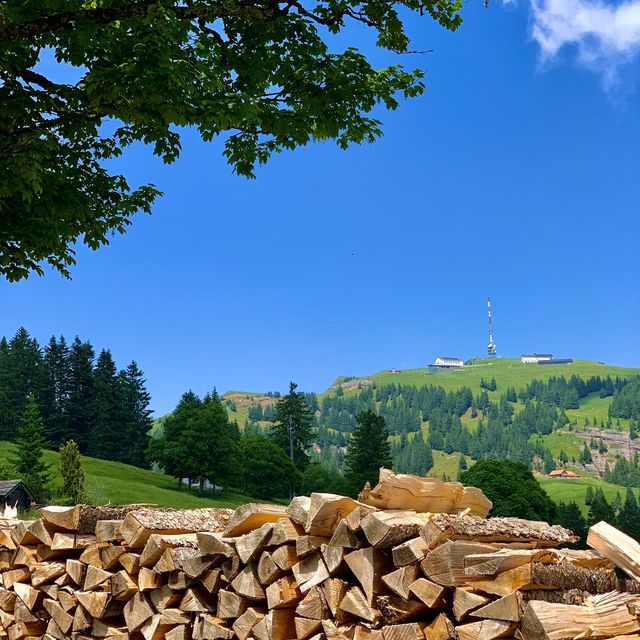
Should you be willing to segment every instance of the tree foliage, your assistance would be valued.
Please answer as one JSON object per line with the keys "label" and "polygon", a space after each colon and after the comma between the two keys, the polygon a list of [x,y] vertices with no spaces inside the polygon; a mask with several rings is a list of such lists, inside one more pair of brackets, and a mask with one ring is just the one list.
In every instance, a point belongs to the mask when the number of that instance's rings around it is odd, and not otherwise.
{"label": "tree foliage", "polygon": [[43,450],[46,444],[42,420],[35,397],[31,394],[27,399],[16,443],[16,454],[9,460],[21,479],[28,488],[36,501],[42,502],[49,497],[49,483],[48,466],[45,462]]}
{"label": "tree foliage", "polygon": [[496,516],[510,516],[536,520],[553,521],[555,514],[555,505],[537,481],[527,466],[519,461],[487,459],[478,462],[460,476],[463,484],[480,488],[493,503],[491,515]]}
{"label": "tree foliage", "polygon": [[[109,171],[103,161],[119,156],[132,142],[143,141],[168,164],[180,156],[180,128],[191,127],[206,141],[226,133],[224,155],[237,173],[252,177],[256,164],[264,163],[274,153],[316,141],[335,140],[340,147],[373,140],[381,134],[381,122],[369,114],[379,104],[395,110],[399,97],[413,97],[423,92],[422,72],[394,64],[377,70],[358,48],[344,45],[362,25],[374,33],[378,46],[400,54],[409,51],[409,40],[402,22],[408,12],[427,14],[448,30],[459,26],[461,0],[405,0],[370,2],[334,0],[253,0],[177,2],[172,0],[31,1],[7,0],[0,5],[0,272],[13,281],[42,270],[42,260],[67,276],[74,261],[73,244],[79,240],[94,249],[107,242],[111,233],[124,231],[135,211],[149,211],[158,192],[151,184],[133,189],[124,176]],[[51,52],[51,63],[46,68],[38,64],[42,50]],[[53,61],[74,69],[62,74]]]}
{"label": "tree foliage", "polygon": [[88,502],[88,497],[85,485],[85,477],[81,462],[80,452],[76,442],[71,439],[59,448],[59,468],[62,481],[62,485],[60,489],[60,494],[57,498],[60,503],[72,505],[86,503]]}
{"label": "tree foliage", "polygon": [[305,399],[304,394],[296,391],[297,385],[291,381],[288,394],[280,398],[276,405],[276,418],[270,434],[273,441],[282,448],[299,470],[303,471],[309,463],[308,449],[312,443],[313,438],[312,429],[313,417]]}
{"label": "tree foliage", "polygon": [[386,427],[384,418],[369,410],[359,414],[356,418],[357,426],[351,437],[345,457],[345,477],[348,489],[352,495],[356,495],[364,486],[367,481],[373,486],[377,483],[380,467],[391,468],[392,464],[390,446],[388,441],[389,435]]}

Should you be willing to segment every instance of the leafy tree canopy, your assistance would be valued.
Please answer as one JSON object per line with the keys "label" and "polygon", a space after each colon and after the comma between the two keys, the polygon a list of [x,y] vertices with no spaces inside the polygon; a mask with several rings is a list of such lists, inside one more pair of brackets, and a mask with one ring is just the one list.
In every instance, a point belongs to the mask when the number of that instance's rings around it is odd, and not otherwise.
{"label": "leafy tree canopy", "polygon": [[[380,122],[369,114],[378,103],[395,110],[399,96],[414,97],[424,90],[421,70],[407,71],[398,63],[378,70],[354,47],[343,48],[334,38],[351,25],[364,26],[376,34],[378,46],[400,54],[408,51],[409,42],[402,19],[409,11],[430,16],[448,30],[459,26],[461,0],[311,0],[195,0],[187,2],[171,0],[66,0],[7,0],[0,5],[0,274],[14,281],[35,272],[42,274],[43,260],[66,276],[74,260],[73,244],[80,240],[93,249],[107,243],[111,233],[123,233],[135,211],[148,211],[159,193],[151,184],[132,189],[124,176],[108,171],[103,161],[119,156],[133,142],[142,141],[168,164],[180,154],[180,128],[193,127],[206,142],[228,131],[224,154],[236,173],[253,177],[255,165],[265,163],[271,154],[317,141],[335,140],[340,147],[373,140],[381,134]],[[53,60],[67,69],[60,72]]]}
{"label": "leafy tree canopy", "polygon": [[506,516],[519,517],[527,519],[553,521],[555,514],[555,505],[537,481],[527,466],[519,461],[487,459],[478,462],[468,470],[462,473],[460,477],[463,484],[480,488],[493,503],[491,516]]}

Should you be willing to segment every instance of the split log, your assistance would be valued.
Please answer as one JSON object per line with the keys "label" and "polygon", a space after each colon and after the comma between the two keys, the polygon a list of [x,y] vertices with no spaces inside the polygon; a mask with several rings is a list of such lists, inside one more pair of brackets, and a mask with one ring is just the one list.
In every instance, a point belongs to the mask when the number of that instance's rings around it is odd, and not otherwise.
{"label": "split log", "polygon": [[322,620],[318,620],[301,617],[296,617],[294,621],[296,633],[296,638],[299,640],[305,640],[313,636],[322,631]]}
{"label": "split log", "polygon": [[129,511],[139,509],[141,505],[111,506],[104,506],[76,505],[67,507],[61,506],[52,506],[42,507],[40,511],[47,529],[53,532],[58,531],[72,531],[80,533],[95,533],[96,525],[99,520],[119,520],[124,518]]}
{"label": "split log", "polygon": [[118,542],[124,539],[120,531],[120,525],[122,524],[122,520],[100,520],[96,522],[95,533],[97,542]]}
{"label": "split log", "polygon": [[105,592],[93,591],[76,591],[75,594],[79,602],[93,618],[102,618],[106,612],[111,599],[111,595]]}
{"label": "split log", "polygon": [[264,617],[266,611],[259,609],[249,608],[233,622],[232,629],[238,640],[247,640],[251,635],[251,633],[256,624]]}
{"label": "split log", "polygon": [[454,626],[450,619],[444,613],[440,613],[432,622],[425,627],[423,631],[425,635],[426,640],[457,640],[457,637]]}
{"label": "split log", "polygon": [[267,604],[268,609],[271,610],[286,608],[296,608],[303,596],[298,584],[293,576],[286,576],[272,583],[266,590]]}
{"label": "split log", "polygon": [[606,593],[618,589],[618,582],[614,570],[605,568],[587,569],[574,565],[567,561],[563,561],[557,564],[532,563],[498,574],[495,578],[483,580],[473,579],[470,584],[475,588],[497,596],[506,596],[518,590],[549,589],[577,589],[596,594]]}
{"label": "split log", "polygon": [[494,576],[500,573],[534,562],[553,562],[557,560],[553,550],[542,550],[538,549],[524,550],[518,550],[503,549],[491,553],[479,554],[471,554],[465,558],[465,574],[472,577],[481,577]]}
{"label": "split log", "polygon": [[523,597],[521,593],[517,591],[510,594],[475,610],[471,615],[476,618],[492,619],[510,622],[518,622],[521,620],[523,611]]}
{"label": "split log", "polygon": [[368,547],[351,552],[345,556],[345,561],[352,572],[357,579],[364,591],[369,604],[373,604],[373,598],[375,594],[384,592],[384,584],[381,577],[388,574],[393,567],[390,559],[379,550],[372,547]]}
{"label": "split log", "polygon": [[111,582],[111,593],[115,599],[126,602],[132,598],[138,590],[138,586],[137,583],[130,574],[128,574],[124,569],[112,575]]}
{"label": "split log", "polygon": [[[295,611],[297,616],[320,621],[328,617],[329,613],[328,607],[323,593],[320,587],[312,587],[300,602]],[[341,594],[336,605],[337,607],[343,594]]]}
{"label": "split log", "polygon": [[291,542],[295,543],[296,539],[302,535],[304,535],[304,527],[296,523],[288,517],[281,517],[274,523],[272,533],[269,542],[269,546],[277,547]]}
{"label": "split log", "polygon": [[324,545],[329,543],[330,538],[325,536],[307,535],[303,535],[296,539],[296,543],[295,546],[297,555],[301,558],[305,557],[319,550]]}
{"label": "split log", "polygon": [[336,573],[341,566],[345,555],[345,549],[341,547],[323,544],[320,549],[328,571],[331,576]]}
{"label": "split log", "polygon": [[409,599],[411,595],[409,588],[418,578],[420,574],[420,568],[416,565],[408,565],[390,573],[382,576],[382,580],[387,587],[397,595],[403,598]]}
{"label": "split log", "polygon": [[31,584],[36,587],[41,586],[58,578],[66,573],[66,568],[65,564],[58,562],[51,562],[47,563],[41,563],[37,565],[31,576]]}
{"label": "split log", "polygon": [[494,547],[474,542],[456,541],[448,541],[430,552],[421,563],[421,567],[425,575],[433,581],[444,586],[463,586],[469,583],[472,579],[466,576],[464,570],[464,560],[467,555],[481,553],[489,553],[494,551]]}
{"label": "split log", "polygon": [[351,614],[372,623],[378,621],[382,614],[377,610],[370,606],[362,590],[358,587],[354,586],[345,594],[339,605],[340,610]]}
{"label": "split log", "polygon": [[271,552],[271,557],[276,566],[285,571],[289,570],[301,560],[300,556],[298,555],[296,545],[290,544],[286,544],[279,547]]}
{"label": "split log", "polygon": [[429,608],[441,608],[444,604],[444,600],[445,588],[424,578],[419,578],[409,586],[409,591]]}
{"label": "split log", "polygon": [[266,630],[268,640],[289,640],[296,637],[295,622],[295,614],[293,609],[279,609],[268,612],[253,630],[255,630],[259,624],[263,623]]}
{"label": "split log", "polygon": [[321,587],[321,591],[324,597],[324,602],[332,615],[335,619],[339,619],[339,606],[349,587],[345,581],[335,578],[330,578],[322,583]]}
{"label": "split log", "polygon": [[386,624],[396,624],[422,617],[428,612],[428,607],[422,602],[410,599],[401,598],[395,595],[382,595],[376,597],[376,604]]}
{"label": "split log", "polygon": [[350,530],[346,518],[338,522],[329,543],[332,546],[354,549],[360,548],[363,544],[356,534]]}
{"label": "split log", "polygon": [[387,626],[383,627],[382,632],[384,640],[424,640],[425,638],[423,631],[424,624],[414,622],[408,623]]}
{"label": "split log", "polygon": [[295,496],[286,509],[286,515],[295,523],[305,528],[309,514],[311,500],[309,496]]}
{"label": "split log", "polygon": [[191,578],[198,578],[208,570],[215,563],[214,559],[203,557],[199,551],[197,554],[192,557],[183,557],[182,562],[182,570]]}
{"label": "split log", "polygon": [[479,489],[471,487],[465,487],[459,482],[447,482],[434,478],[427,478],[401,474],[395,474],[390,470],[381,468],[379,478],[379,483],[372,489],[365,488],[358,498],[360,502],[383,509],[407,509],[425,513],[459,513],[468,509],[474,515],[484,518],[493,505]]}
{"label": "split log", "polygon": [[106,582],[110,580],[113,574],[112,572],[105,571],[94,566],[88,565],[83,586],[83,591],[89,591],[94,590]]}
{"label": "split log", "polygon": [[267,551],[263,551],[257,565],[258,581],[264,586],[270,585],[282,576],[284,572],[274,561],[271,554]]}
{"label": "split log", "polygon": [[587,540],[588,545],[613,562],[635,580],[640,582],[640,544],[629,536],[605,522],[601,521],[589,528]]}
{"label": "split log", "polygon": [[236,593],[252,600],[260,601],[266,599],[266,593],[258,578],[256,565],[250,564],[243,568],[234,579],[231,584]]}
{"label": "split log", "polygon": [[203,586],[209,593],[214,593],[218,591],[222,583],[222,573],[221,569],[216,568],[207,571],[200,579]]}
{"label": "split log", "polygon": [[274,526],[273,522],[268,522],[260,527],[246,534],[242,535],[236,539],[235,544],[236,551],[241,560],[245,564],[257,558],[261,552],[268,543]]}
{"label": "split log", "polygon": [[199,551],[196,549],[179,547],[181,548],[170,548],[165,551],[152,569],[157,573],[168,573],[180,571],[184,568],[184,563],[189,560],[196,559],[199,555]]}
{"label": "split log", "polygon": [[[250,503],[242,505],[235,510],[230,518],[224,531],[224,537],[233,537],[243,535],[261,527],[265,524],[271,522],[275,522],[287,514],[284,506],[279,505]],[[200,529],[204,531],[211,529]]]}
{"label": "split log", "polygon": [[419,535],[422,527],[430,518],[432,514],[417,513],[413,511],[376,511],[366,516],[361,522],[361,527],[370,545],[378,547],[394,547],[409,539]]}
{"label": "split log", "polygon": [[128,545],[135,549],[142,549],[152,534],[158,534],[171,535],[201,532],[221,532],[230,521],[232,510],[211,508],[190,510],[170,509],[155,510],[149,509],[140,509],[128,512],[120,527],[121,534]]}
{"label": "split log", "polygon": [[395,567],[400,567],[420,562],[426,555],[429,549],[427,542],[420,536],[406,541],[392,548],[392,556]]}
{"label": "split log", "polygon": [[338,522],[344,518],[359,505],[357,502],[351,498],[329,493],[312,493],[310,497],[309,510],[305,527],[306,533],[310,535],[324,536],[331,537]]}
{"label": "split log", "polygon": [[198,547],[202,554],[207,555],[218,555],[229,558],[237,554],[232,544],[235,539],[229,538],[225,539],[222,533],[208,532],[198,532],[196,535]]}
{"label": "split log", "polygon": [[237,618],[247,610],[249,604],[249,600],[233,592],[225,590],[220,590],[218,593],[218,598],[216,614],[218,618],[225,619],[233,619]]}
{"label": "split log", "polygon": [[188,588],[186,591],[178,607],[179,610],[185,612],[195,612],[199,613],[208,612],[212,612],[213,608],[208,597],[208,593],[203,589]]}
{"label": "split log", "polygon": [[456,631],[458,640],[494,640],[500,638],[507,638],[512,637],[517,627],[516,623],[494,620],[483,620],[457,626],[455,630]]}
{"label": "split log", "polygon": [[463,588],[455,588],[453,597],[452,607],[455,619],[459,622],[465,620],[471,612],[491,602],[490,598],[485,596]]}
{"label": "split log", "polygon": [[137,578],[139,591],[147,591],[160,587],[162,582],[162,577],[151,569],[143,567],[139,570]]}
{"label": "split log", "polygon": [[161,612],[168,608],[174,607],[178,605],[181,599],[181,595],[173,591],[167,584],[162,586],[148,592],[149,601],[150,601],[153,607],[157,612]]}
{"label": "split log", "polygon": [[421,534],[431,549],[448,540],[472,540],[476,542],[488,543],[497,542],[501,543],[518,542],[534,543],[538,546],[556,546],[560,544],[576,542],[580,539],[569,530],[557,525],[550,525],[545,522],[537,522],[514,518],[496,518],[484,519],[472,516],[453,516],[442,513],[434,516],[427,521],[421,530]]}
{"label": "split log", "polygon": [[167,549],[183,547],[194,549],[198,549],[198,539],[196,533],[190,534],[175,534],[171,535],[163,534],[151,534],[148,538],[140,555],[139,562],[139,567],[152,567],[159,561],[163,554]]}
{"label": "split log", "polygon": [[305,593],[314,586],[318,585],[330,577],[329,573],[320,553],[318,552],[304,558],[292,567],[292,571],[298,585],[302,593]]}
{"label": "split log", "polygon": [[522,640],[561,640],[580,637],[607,638],[616,635],[632,634],[640,631],[640,623],[636,612],[640,604],[640,596],[629,594],[612,592],[593,596],[584,605],[580,606],[547,603],[542,601],[530,601],[525,610],[520,631]]}
{"label": "split log", "polygon": [[67,634],[71,628],[73,623],[73,616],[66,611],[56,602],[53,600],[47,599],[43,601],[43,606],[57,625],[63,634]]}

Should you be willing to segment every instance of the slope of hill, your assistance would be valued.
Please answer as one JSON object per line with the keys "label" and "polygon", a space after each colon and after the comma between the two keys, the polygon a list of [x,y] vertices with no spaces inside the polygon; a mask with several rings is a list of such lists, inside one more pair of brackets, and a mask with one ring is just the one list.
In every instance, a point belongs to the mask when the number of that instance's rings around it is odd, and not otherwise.
{"label": "slope of hill", "polygon": [[[149,503],[165,507],[195,508],[200,507],[235,507],[252,499],[245,494],[225,492],[212,497],[202,497],[184,490],[178,492],[175,479],[170,476],[124,464],[83,456],[82,461],[88,492],[92,500],[98,504],[112,503],[117,504],[140,503]],[[45,459],[50,466],[50,476],[56,484],[60,482],[58,470],[58,453],[46,450]],[[7,462],[14,452],[14,445],[0,440],[0,463]]]}
{"label": "slope of hill", "polygon": [[449,392],[466,385],[475,393],[480,392],[480,382],[482,378],[486,380],[495,377],[498,385],[498,394],[510,387],[521,389],[535,379],[546,380],[552,377],[564,376],[568,379],[572,374],[585,378],[593,376],[629,377],[640,373],[640,368],[629,368],[614,366],[587,360],[575,360],[572,364],[562,365],[548,365],[522,364],[518,358],[497,358],[495,359],[474,359],[473,365],[458,369],[444,369],[424,368],[403,370],[398,373],[393,373],[389,370],[385,370],[368,377],[378,383],[394,383],[418,386],[427,385],[441,386]]}

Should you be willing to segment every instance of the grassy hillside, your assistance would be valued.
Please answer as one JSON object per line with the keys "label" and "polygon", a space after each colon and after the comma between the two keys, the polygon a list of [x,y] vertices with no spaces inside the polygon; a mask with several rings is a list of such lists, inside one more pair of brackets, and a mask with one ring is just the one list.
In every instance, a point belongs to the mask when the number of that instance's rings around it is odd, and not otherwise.
{"label": "grassy hillside", "polygon": [[[248,496],[240,493],[222,493],[212,497],[201,497],[183,490],[178,492],[175,479],[167,475],[124,464],[87,457],[83,457],[82,462],[86,477],[88,491],[92,501],[99,504],[112,503],[116,504],[139,503],[151,503],[159,506],[187,508],[208,507],[234,507],[253,500]],[[58,456],[56,452],[46,451],[45,456],[46,461],[50,466],[50,475],[54,482],[60,482],[58,470]],[[5,462],[13,455],[14,445],[0,440],[0,462]]]}
{"label": "grassy hillside", "polygon": [[425,368],[404,370],[394,374],[387,370],[379,372],[369,377],[379,383],[394,383],[420,386],[425,385],[441,386],[446,390],[455,390],[466,385],[475,393],[480,392],[480,380],[495,377],[497,382],[496,396],[502,393],[509,387],[521,389],[535,379],[545,380],[563,375],[567,378],[574,374],[584,378],[597,375],[602,377],[611,376],[627,377],[640,374],[640,368],[627,368],[608,365],[586,360],[577,360],[567,365],[549,365],[523,364],[517,358],[474,359],[474,365],[458,369],[429,369]]}

